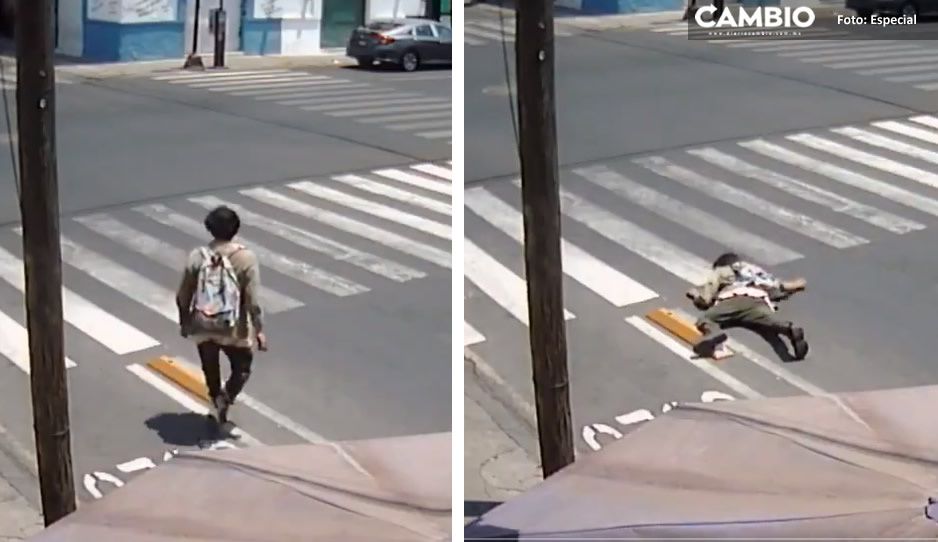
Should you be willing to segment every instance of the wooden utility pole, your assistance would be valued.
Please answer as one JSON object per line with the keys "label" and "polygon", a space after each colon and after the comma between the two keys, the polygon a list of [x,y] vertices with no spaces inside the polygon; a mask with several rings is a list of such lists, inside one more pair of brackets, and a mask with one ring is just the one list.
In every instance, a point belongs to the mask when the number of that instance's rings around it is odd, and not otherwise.
{"label": "wooden utility pole", "polygon": [[528,289],[530,336],[538,429],[543,473],[546,477],[574,461],[574,450],[570,406],[562,279],[560,201],[554,94],[554,51],[553,0],[523,0],[516,2],[516,64],[519,111],[522,194],[524,216],[526,273]]}
{"label": "wooden utility pole", "polygon": [[69,410],[64,348],[61,264],[56,154],[55,149],[55,95],[53,21],[53,0],[19,0],[16,13],[17,85],[17,115],[21,192],[20,202],[23,231],[23,246],[34,429],[43,515],[47,526],[74,511],[76,503],[71,454]]}

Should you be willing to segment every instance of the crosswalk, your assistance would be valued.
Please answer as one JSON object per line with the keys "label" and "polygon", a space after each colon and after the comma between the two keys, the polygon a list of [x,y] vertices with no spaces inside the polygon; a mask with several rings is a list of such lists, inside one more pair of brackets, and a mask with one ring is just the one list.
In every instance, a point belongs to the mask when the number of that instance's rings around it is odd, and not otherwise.
{"label": "crosswalk", "polygon": [[[464,25],[464,42],[466,46],[482,46],[503,43],[513,46],[516,39],[516,21],[513,13],[505,12],[501,18],[497,15],[477,18],[467,18]],[[577,35],[577,29],[565,25],[555,24],[555,37],[568,37]]]}
{"label": "crosswalk", "polygon": [[[707,272],[714,253],[722,247],[734,249],[769,267],[799,260],[818,250],[852,250],[888,236],[904,236],[934,226],[938,217],[938,175],[932,172],[938,161],[938,117],[921,115],[904,119],[876,121],[864,126],[850,126],[701,147],[633,159],[625,166],[592,165],[577,167],[565,175],[561,196],[562,215],[576,237],[562,240],[564,273],[570,280],[569,299],[580,299],[583,294],[617,308],[626,308],[664,297],[662,291],[681,291],[688,283],[699,284]],[[468,292],[482,296],[466,306],[483,306],[506,313],[521,328],[528,326],[528,308],[521,261],[522,215],[518,204],[520,181],[471,187],[465,191],[466,225],[465,275]],[[501,333],[501,327],[485,319],[473,320],[472,309],[466,309],[465,346],[484,343],[489,333]],[[632,277],[608,262],[636,256],[645,262]],[[635,214],[673,233],[666,235],[630,217]],[[566,306],[567,320],[592,309]],[[674,236],[675,227],[700,240],[688,247],[686,234]],[[754,220],[765,225],[753,228],[739,222]],[[703,207],[690,204],[690,200],[705,199]],[[505,260],[504,255],[514,251],[519,256]]]}
{"label": "crosswalk", "polygon": [[420,138],[451,143],[451,99],[434,97],[418,91],[400,90],[359,79],[344,78],[285,69],[265,69],[199,73],[165,73],[149,76],[154,81],[270,103],[336,118],[348,119],[355,122],[383,128],[396,133],[406,133]]}
{"label": "crosswalk", "polygon": [[702,29],[689,30],[686,22],[659,22],[648,25],[648,31],[686,39],[693,38],[737,50],[768,54],[781,58],[871,77],[898,84],[909,85],[924,92],[938,91],[938,50],[927,36],[922,36],[921,41],[912,41],[909,36],[899,40],[881,39],[856,40],[856,35],[848,31],[819,27],[804,31],[795,39],[770,40],[765,38],[753,39],[707,39],[709,31]]}
{"label": "crosswalk", "polygon": [[[205,241],[204,214],[213,207],[224,204],[238,211],[244,224],[240,238],[258,254],[266,278],[260,299],[268,313],[284,313],[313,303],[318,299],[359,297],[379,288],[416,281],[436,272],[448,273],[451,263],[450,233],[452,184],[451,165],[429,163],[333,176],[329,179],[291,182],[283,186],[261,186],[188,197],[181,200],[140,204],[128,209],[86,213],[62,220],[61,250],[64,267],[64,318],[70,334],[77,333],[114,355],[122,356],[151,349],[174,335],[177,317],[174,299],[180,269],[190,249]],[[19,226],[0,232],[0,286],[20,295],[17,304],[0,308],[0,356],[28,374],[29,368],[27,338],[21,300],[25,286]],[[68,367],[75,369],[84,361],[69,351]]]}

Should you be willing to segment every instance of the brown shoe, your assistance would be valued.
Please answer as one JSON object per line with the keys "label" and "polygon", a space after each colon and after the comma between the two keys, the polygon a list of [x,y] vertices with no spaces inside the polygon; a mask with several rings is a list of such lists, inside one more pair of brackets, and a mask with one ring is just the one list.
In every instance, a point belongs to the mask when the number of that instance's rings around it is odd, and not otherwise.
{"label": "brown shoe", "polygon": [[716,334],[702,337],[693,347],[693,351],[697,356],[709,358],[713,357],[718,347],[727,340],[727,335],[722,332]]}
{"label": "brown shoe", "polygon": [[791,341],[794,352],[794,356],[796,360],[804,360],[809,350],[809,346],[805,339],[804,331],[802,328],[793,326],[789,332],[789,337]]}

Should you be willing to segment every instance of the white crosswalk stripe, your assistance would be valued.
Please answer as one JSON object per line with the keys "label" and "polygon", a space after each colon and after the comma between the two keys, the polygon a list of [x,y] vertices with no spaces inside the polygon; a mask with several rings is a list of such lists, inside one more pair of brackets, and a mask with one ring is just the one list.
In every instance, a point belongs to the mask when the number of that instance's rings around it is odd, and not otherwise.
{"label": "white crosswalk stripe", "polygon": [[[381,126],[396,134],[405,134],[430,141],[447,140],[451,139],[451,99],[438,98],[422,92],[402,91],[384,85],[328,75],[322,75],[296,70],[272,69],[268,70],[248,70],[194,74],[162,74],[150,76],[151,80],[180,88],[185,88],[266,102],[278,106],[294,108],[311,113],[349,119],[353,122]],[[416,75],[400,81],[449,78],[449,75],[429,74]],[[428,126],[417,122],[430,118],[438,119],[437,123]]]}
{"label": "white crosswalk stripe", "polygon": [[[280,313],[311,305],[322,295],[338,299],[370,294],[375,288],[421,280],[433,273],[447,273],[451,264],[449,226],[436,220],[451,217],[450,195],[390,179],[424,174],[405,166],[381,170],[384,175],[366,171],[307,181],[312,193],[323,187],[331,197],[338,193],[331,186],[348,188],[342,195],[350,211],[319,211],[296,196],[284,197],[291,203],[281,208],[280,191],[290,191],[287,185],[260,189],[234,190],[84,214],[65,220],[60,241],[64,269],[63,307],[68,349],[73,344],[72,337],[84,336],[91,341],[79,341],[80,355],[67,351],[66,367],[81,370],[77,360],[100,355],[101,347],[118,356],[149,350],[178,335],[177,287],[190,251],[209,236],[200,218],[207,211],[223,204],[239,212],[243,225],[238,236],[257,256],[265,279],[259,294],[265,312]],[[29,348],[23,306],[0,306],[0,356],[25,373],[29,372]],[[16,225],[0,232],[0,289],[11,289],[22,294],[25,290],[24,262],[17,254],[21,245],[22,228]],[[384,222],[393,210],[395,224],[408,224],[426,234],[429,229],[442,238],[439,242],[417,242],[394,232],[399,229]],[[273,289],[267,283],[273,275],[278,285],[293,282],[289,295]],[[425,268],[400,259],[416,258],[437,265]],[[341,231],[346,237],[340,242],[321,228]],[[421,178],[423,182],[439,190],[445,182]],[[402,205],[394,208],[384,202],[391,200]],[[346,240],[349,232],[358,237],[352,241]],[[440,180],[446,170],[434,171]],[[186,247],[180,246],[180,238],[188,239]]]}
{"label": "white crosswalk stripe", "polygon": [[[467,17],[463,25],[465,46],[480,46],[504,43],[513,47],[516,40],[516,21],[513,13],[504,11],[501,19],[497,14],[487,17]],[[554,36],[564,38],[577,35],[582,31],[573,24],[565,24],[561,21],[554,24]]]}
{"label": "white crosswalk stripe", "polygon": [[[827,394],[824,390],[773,361],[763,342],[732,338],[728,347],[767,376],[757,385],[693,356],[689,348],[642,315],[658,305],[693,319],[664,300],[678,299],[688,284],[702,285],[717,254],[729,249],[770,267],[782,264],[794,266],[785,274],[798,274],[797,263],[825,251],[843,251],[938,226],[938,178],[925,165],[938,164],[938,116],[918,115],[906,118],[725,143],[588,166],[578,166],[562,172],[561,196],[563,275],[573,280],[564,282],[564,301],[567,318],[576,313],[578,322],[567,323],[568,342],[574,343],[623,334],[622,320],[610,322],[608,309],[626,310],[625,323],[663,350],[688,362],[738,397],[758,397],[766,394],[760,387],[787,386],[785,393]],[[512,349],[503,341],[515,341],[527,323],[526,283],[517,273],[524,234],[520,209],[511,203],[520,196],[520,179],[475,184],[465,192],[466,282],[482,294],[466,297],[464,321],[464,345],[491,357]],[[595,359],[591,349],[589,363],[621,363],[618,359]],[[503,262],[507,246],[513,246],[519,256]],[[592,325],[594,315],[606,323]],[[643,300],[640,291],[656,294]],[[492,315],[506,313],[507,322]]]}
{"label": "white crosswalk stripe", "polygon": [[[729,330],[726,346],[734,357],[720,363],[698,357],[686,341],[671,333],[653,315],[671,314],[691,323],[699,316],[682,296],[688,285],[701,285],[711,271],[714,256],[732,249],[787,277],[803,275],[803,262],[842,251],[856,256],[901,236],[938,227],[938,178],[931,172],[938,163],[938,116],[915,116],[667,151],[635,159],[621,158],[561,170],[561,240],[565,326],[571,372],[576,374],[584,448],[602,448],[596,435],[614,438],[627,432],[620,426],[655,418],[654,404],[625,413],[625,409],[597,414],[602,409],[632,404],[618,395],[608,401],[594,401],[594,394],[607,394],[623,381],[635,384],[630,395],[685,390],[674,400],[712,401],[805,394],[831,398],[829,393],[773,348],[792,350],[787,340],[772,346],[756,335]],[[528,298],[522,273],[523,231],[519,179],[480,181],[465,190],[465,276],[467,292],[463,321],[464,347],[505,372],[498,376],[523,393],[531,383],[527,357],[518,354],[528,348]],[[627,299],[637,286],[658,294],[644,301]],[[675,406],[664,396],[662,413]]]}
{"label": "white crosswalk stripe", "polygon": [[685,39],[700,39],[717,46],[747,53],[771,55],[784,60],[822,66],[833,69],[848,70],[858,75],[875,77],[893,84],[907,85],[918,90],[928,92],[938,91],[938,52],[931,45],[926,28],[921,35],[921,40],[901,39],[888,39],[890,36],[861,38],[846,31],[826,28],[819,26],[805,31],[798,37],[771,39],[744,39],[740,38],[704,39],[711,36],[706,29],[688,29],[688,23],[653,21],[638,26],[656,34]]}

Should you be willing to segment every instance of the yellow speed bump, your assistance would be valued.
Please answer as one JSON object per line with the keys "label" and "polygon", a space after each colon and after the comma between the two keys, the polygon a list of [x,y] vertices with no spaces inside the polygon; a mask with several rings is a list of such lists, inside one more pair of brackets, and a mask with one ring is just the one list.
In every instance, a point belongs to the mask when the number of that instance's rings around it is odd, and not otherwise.
{"label": "yellow speed bump", "polygon": [[206,403],[210,403],[208,391],[201,373],[191,368],[185,364],[178,362],[166,356],[160,356],[147,364],[150,368],[176,384],[185,390],[201,399]]}
{"label": "yellow speed bump", "polygon": [[[689,345],[693,345],[699,340],[702,335],[693,323],[685,319],[679,314],[671,310],[663,308],[659,308],[647,313],[646,318],[680,339]],[[733,352],[723,343],[714,353],[713,360],[721,360],[732,356]]]}

